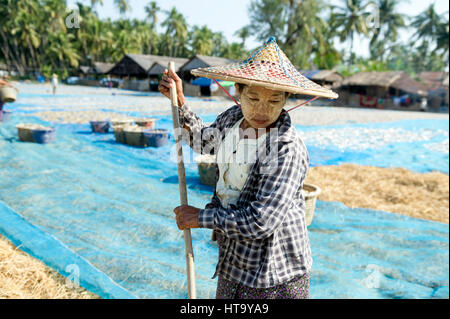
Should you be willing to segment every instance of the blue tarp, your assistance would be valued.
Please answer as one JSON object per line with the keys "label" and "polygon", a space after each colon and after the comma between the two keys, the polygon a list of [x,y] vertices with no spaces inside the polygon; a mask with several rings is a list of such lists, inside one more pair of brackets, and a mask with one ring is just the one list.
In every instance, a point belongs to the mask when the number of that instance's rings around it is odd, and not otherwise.
{"label": "blue tarp", "polygon": [[208,87],[215,82],[211,79],[202,77],[198,77],[200,78],[195,79],[191,84],[199,86],[208,86]]}
{"label": "blue tarp", "polygon": [[[172,209],[179,204],[177,170],[173,136],[165,147],[142,149],[116,144],[113,134],[92,134],[89,125],[75,125],[56,124],[57,138],[56,143],[45,145],[19,142],[15,125],[21,122],[49,124],[34,117],[26,117],[31,111],[19,102],[7,107],[15,113],[10,121],[0,126],[0,232],[26,251],[65,275],[71,275],[66,266],[76,264],[80,270],[80,284],[106,298],[187,298],[183,233],[177,229]],[[449,298],[448,225],[369,209],[351,209],[339,203],[318,201],[314,220],[309,230],[314,261],[311,281],[311,298]],[[211,279],[217,260],[217,247],[210,240],[211,230],[196,229],[192,231],[196,270],[198,295],[201,298],[214,298],[216,281]],[[189,205],[204,207],[211,197],[213,188],[201,185],[192,152],[184,145]],[[326,164],[346,161],[349,153],[353,162],[369,161],[368,157],[357,155],[370,149],[349,151],[353,146],[328,150],[325,143],[319,147],[308,146],[312,163]],[[391,141],[370,153],[372,163],[382,166],[385,160],[381,154],[389,155],[400,163],[403,153],[395,151],[395,142]],[[170,116],[156,116],[158,127],[173,130]],[[303,132],[332,129],[328,127],[299,127]],[[413,145],[421,149],[427,142],[412,142],[405,152],[413,152]],[[49,105],[54,97],[44,95],[35,101]],[[417,121],[417,126],[423,125],[431,130],[433,124]],[[214,119],[214,114],[202,117],[207,123]],[[106,96],[91,97],[97,104]],[[384,148],[393,147],[392,155]],[[436,144],[442,140],[436,135]],[[385,125],[395,127],[396,122]],[[442,164],[435,162],[434,169]]]}

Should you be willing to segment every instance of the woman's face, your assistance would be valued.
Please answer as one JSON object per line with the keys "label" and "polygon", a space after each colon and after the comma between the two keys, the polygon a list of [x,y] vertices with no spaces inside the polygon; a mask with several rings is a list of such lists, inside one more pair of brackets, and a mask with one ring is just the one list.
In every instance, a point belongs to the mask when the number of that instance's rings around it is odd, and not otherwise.
{"label": "woman's face", "polygon": [[269,126],[277,120],[286,102],[286,95],[284,92],[276,91],[259,86],[244,86],[241,93],[238,88],[240,87],[236,86],[237,92],[239,92],[241,106],[244,117],[251,127],[255,128],[265,128]]}

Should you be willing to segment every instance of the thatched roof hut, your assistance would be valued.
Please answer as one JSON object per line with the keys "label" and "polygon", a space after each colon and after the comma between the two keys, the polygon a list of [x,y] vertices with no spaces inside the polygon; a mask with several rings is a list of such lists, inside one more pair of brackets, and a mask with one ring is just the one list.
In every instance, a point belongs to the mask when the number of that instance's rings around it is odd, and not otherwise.
{"label": "thatched roof hut", "polygon": [[92,66],[80,66],[79,69],[81,77],[88,76],[103,75],[108,74],[109,71],[114,67],[114,63],[97,62],[93,62]]}
{"label": "thatched roof hut", "polygon": [[91,68],[91,72],[95,74],[101,75],[108,74],[108,73],[115,65],[114,63],[96,62],[94,62]]}
{"label": "thatched roof hut", "polygon": [[420,72],[419,77],[422,82],[427,88],[429,90],[448,89],[449,72]]}
{"label": "thatched roof hut", "polygon": [[82,77],[87,76],[89,73],[90,75],[90,69],[92,69],[88,66],[79,66],[79,70],[81,78]]}
{"label": "thatched roof hut", "polygon": [[154,77],[159,75],[163,73],[165,69],[169,68],[168,67],[168,63],[172,60],[175,64],[175,71],[178,72],[182,65],[183,65],[189,60],[185,58],[176,58],[163,56],[159,56],[150,68],[148,72],[149,77]]}
{"label": "thatched roof hut", "polygon": [[411,78],[406,72],[400,71],[392,71],[390,72],[360,72],[344,79],[340,85],[340,90],[348,90],[353,93],[365,94],[371,96],[386,97],[390,95],[397,96],[405,94],[410,94],[422,96],[426,96],[426,87],[421,83]]}
{"label": "thatched roof hut", "polygon": [[175,61],[176,66],[180,66],[185,63],[187,59],[178,58],[163,56],[152,55],[132,54],[126,54],[109,72],[109,74],[118,76],[123,77],[133,77],[139,79],[145,79],[152,75],[156,75],[161,74],[163,69],[167,67],[169,61]]}
{"label": "thatched roof hut", "polygon": [[340,85],[344,78],[342,74],[341,74],[335,70],[299,70],[300,73],[309,79],[320,85],[330,88],[334,88]]}
{"label": "thatched roof hut", "polygon": [[190,72],[192,69],[223,65],[235,62],[237,61],[221,57],[208,56],[200,55],[196,55],[191,58],[183,65],[180,67],[179,72],[180,76],[186,81],[190,81],[194,77]]}

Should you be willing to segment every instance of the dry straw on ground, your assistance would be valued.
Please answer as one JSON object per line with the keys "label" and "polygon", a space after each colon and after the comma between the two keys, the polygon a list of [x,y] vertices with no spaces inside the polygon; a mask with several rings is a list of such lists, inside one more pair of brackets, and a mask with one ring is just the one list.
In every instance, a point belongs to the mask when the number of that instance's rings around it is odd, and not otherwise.
{"label": "dry straw on ground", "polygon": [[81,288],[70,288],[66,283],[66,278],[44,264],[18,249],[2,236],[0,236],[0,298],[31,299],[90,299],[99,298],[98,296]]}
{"label": "dry straw on ground", "polygon": [[407,215],[412,217],[447,223],[449,223],[449,175],[439,172],[415,173],[403,168],[383,168],[350,164],[345,164],[338,166],[329,166],[311,167],[305,182],[317,185],[323,190],[318,199],[325,201],[339,201],[349,207],[355,207],[368,208]]}

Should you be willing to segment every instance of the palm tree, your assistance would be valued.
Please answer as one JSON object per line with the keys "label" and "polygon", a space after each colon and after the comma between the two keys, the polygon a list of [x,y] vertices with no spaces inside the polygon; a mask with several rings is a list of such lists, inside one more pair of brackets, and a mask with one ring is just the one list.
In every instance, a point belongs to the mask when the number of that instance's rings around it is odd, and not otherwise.
{"label": "palm tree", "polygon": [[[436,61],[438,55],[443,59],[445,59],[448,52],[448,33],[449,35],[448,19],[446,19],[446,15],[448,12],[441,15],[437,14],[434,8],[434,3],[428,6],[423,12],[414,18],[410,25],[416,29],[416,31],[413,36],[416,41],[427,42],[420,47],[423,54],[426,54],[431,62],[427,63],[431,66],[429,67],[439,65]],[[433,49],[432,43],[435,44]],[[437,53],[442,50],[441,54]],[[426,49],[430,51],[429,53]]]}
{"label": "palm tree", "polygon": [[200,28],[196,26],[193,27],[192,38],[192,49],[196,54],[205,55],[211,55],[214,47],[213,37],[214,33],[205,25]]}
{"label": "palm tree", "polygon": [[120,14],[123,14],[130,10],[130,6],[129,5],[128,0],[114,0],[114,2],[116,6],[119,10]]}
{"label": "palm tree", "polygon": [[241,43],[243,48],[245,48],[245,43],[247,38],[249,37],[250,33],[249,26],[244,26],[235,32],[234,35],[235,35],[241,39],[242,41]]}
{"label": "palm tree", "polygon": [[392,43],[396,42],[398,35],[399,29],[406,27],[405,22],[405,16],[397,12],[397,6],[403,2],[403,0],[377,0],[375,4],[378,10],[379,26],[373,29],[372,37],[370,41],[370,49],[372,58],[379,58],[384,61],[385,47],[388,42]]}
{"label": "palm tree", "polygon": [[153,35],[155,32],[155,28],[156,24],[158,21],[158,13],[160,10],[160,8],[155,1],[151,1],[146,7],[145,5],[145,9],[147,16],[147,18],[150,24],[150,32],[151,32],[148,50],[148,54],[151,54],[153,42]]}
{"label": "palm tree", "polygon": [[414,35],[417,40],[425,40],[434,41],[436,38],[441,18],[436,12],[434,8],[434,3],[431,3],[422,13],[415,17],[411,23],[411,27],[415,27],[416,31]]}
{"label": "palm tree", "polygon": [[449,22],[447,18],[447,20],[443,19],[439,24],[437,30],[436,39],[437,37],[437,44],[436,51],[441,50],[443,51],[443,57],[447,56],[446,60],[448,60],[449,44]]}
{"label": "palm tree", "polygon": [[[120,14],[123,14],[130,10],[130,8],[128,0],[114,0],[114,3],[116,7],[119,10]],[[91,6],[94,7],[98,4],[103,5],[103,0],[91,0]]]}
{"label": "palm tree", "polygon": [[228,45],[228,43],[223,33],[221,32],[215,32],[213,35],[212,39],[213,43],[213,49],[211,53],[212,56],[224,56],[224,52],[225,52]]}
{"label": "palm tree", "polygon": [[188,36],[187,23],[183,15],[177,11],[177,10],[174,6],[170,11],[166,11],[167,17],[165,21],[163,21],[161,25],[167,29],[164,35],[164,51],[166,55],[177,56],[178,51],[184,47]]}
{"label": "palm tree", "polygon": [[367,12],[365,11],[368,4],[365,0],[342,0],[344,6],[331,6],[332,12],[330,17],[331,27],[334,28],[339,29],[340,33],[340,41],[350,40],[350,64],[353,64],[353,47],[355,35],[360,34],[368,35],[368,31],[366,23]]}

